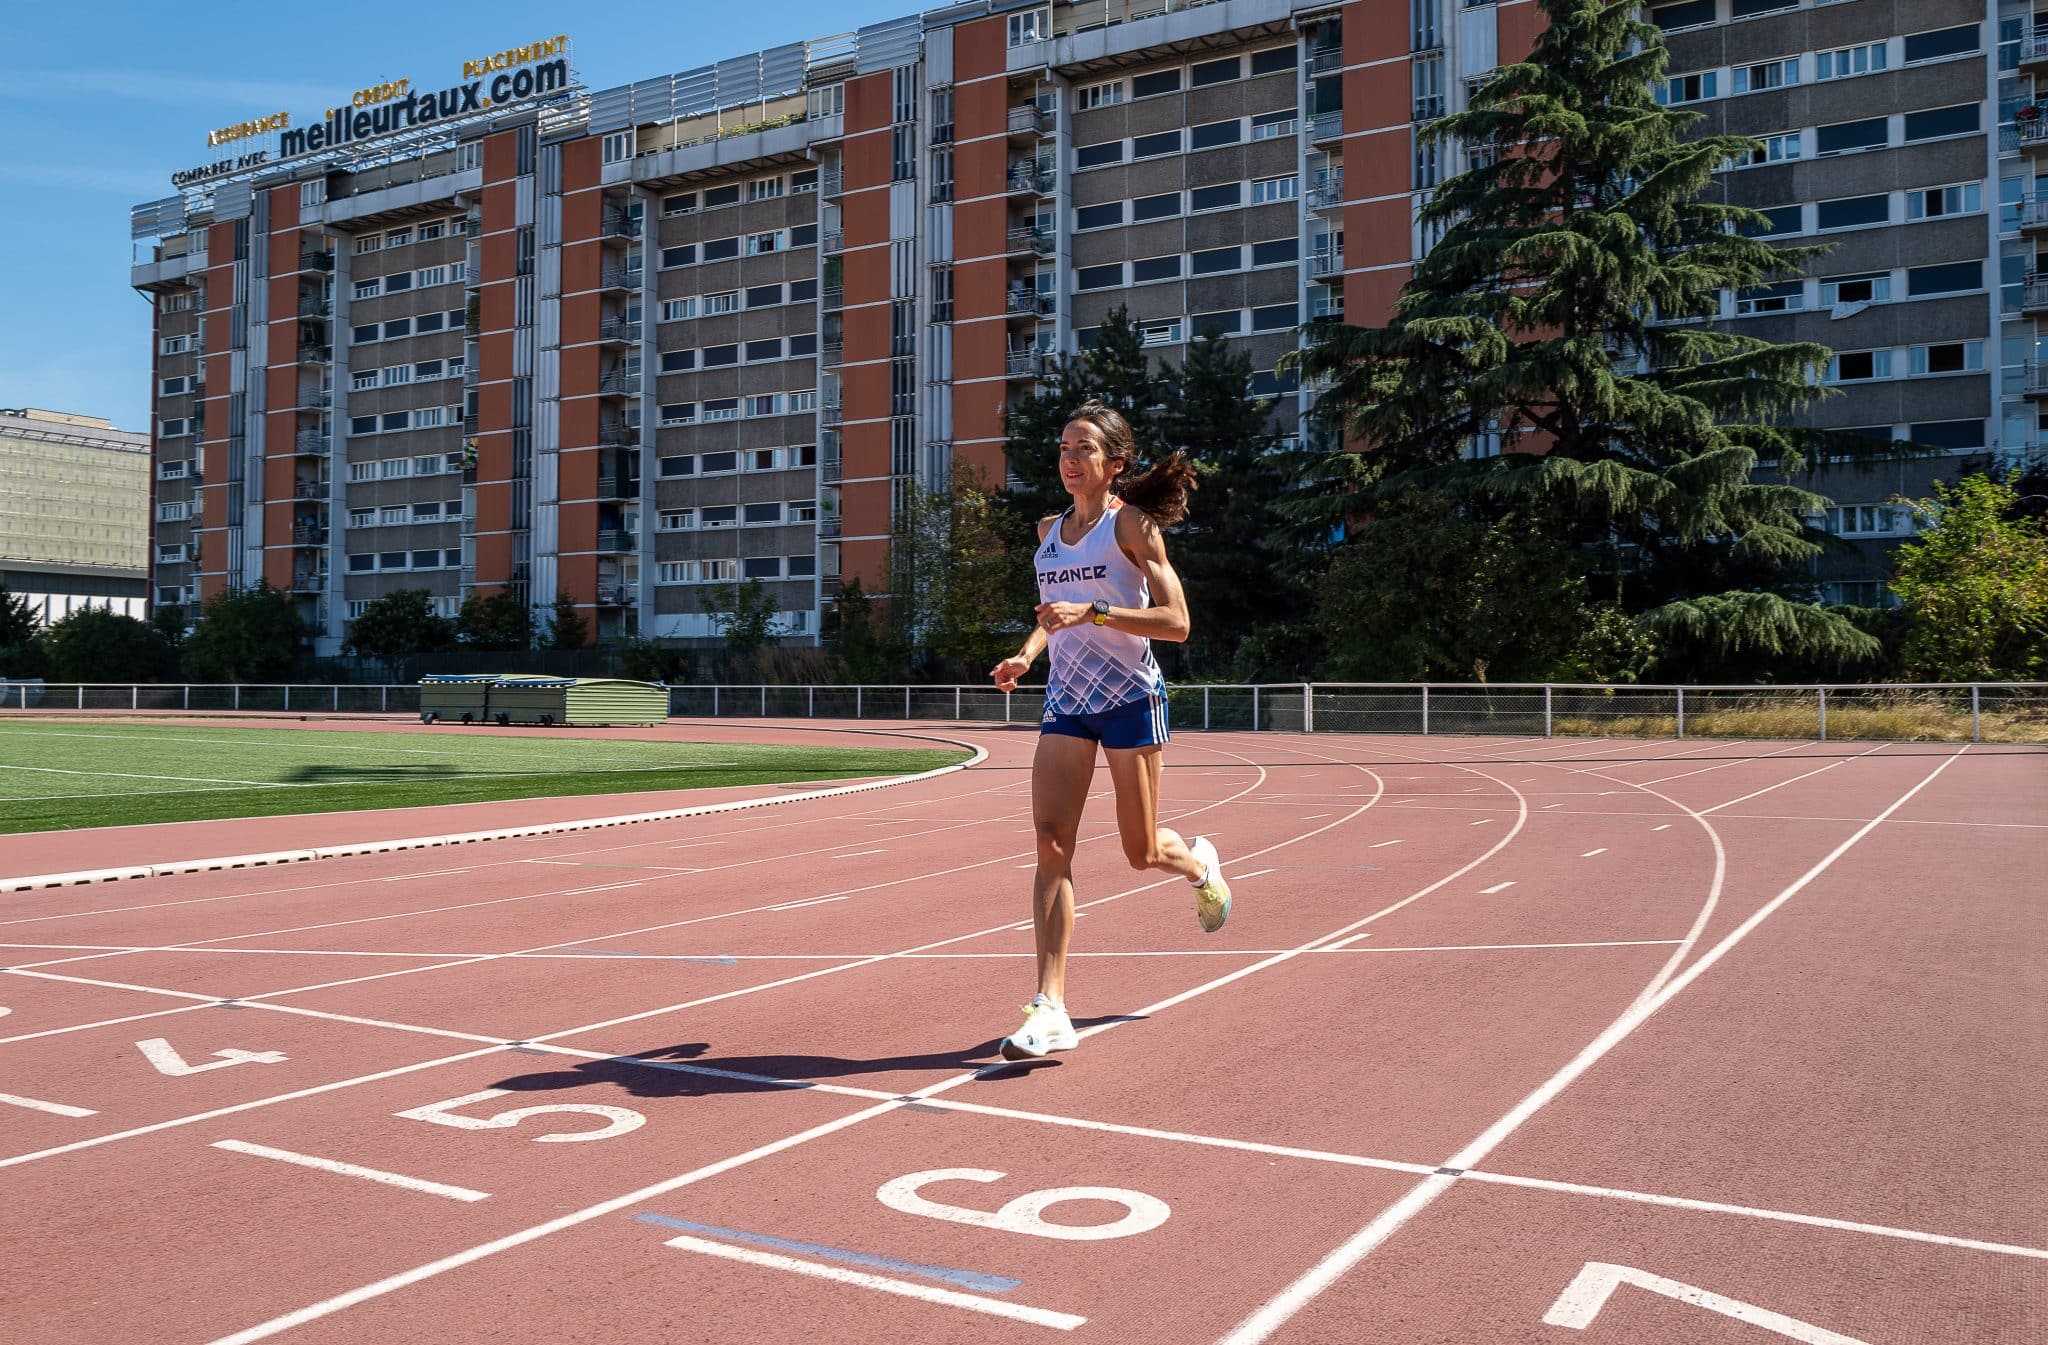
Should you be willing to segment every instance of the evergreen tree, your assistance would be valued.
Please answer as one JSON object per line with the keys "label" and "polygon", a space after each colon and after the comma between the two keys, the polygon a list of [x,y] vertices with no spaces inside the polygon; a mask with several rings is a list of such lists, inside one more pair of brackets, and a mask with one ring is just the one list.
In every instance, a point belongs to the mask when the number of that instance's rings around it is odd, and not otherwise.
{"label": "evergreen tree", "polygon": [[52,676],[57,681],[123,683],[155,681],[168,667],[171,651],[154,629],[142,620],[97,607],[82,607],[50,625],[43,637]]}
{"label": "evergreen tree", "polygon": [[343,648],[352,654],[393,663],[416,654],[445,650],[454,643],[454,623],[436,613],[432,595],[425,589],[400,589],[367,602],[362,614],[347,624]]}
{"label": "evergreen tree", "polygon": [[43,675],[47,661],[46,653],[40,641],[41,621],[30,605],[26,596],[12,593],[4,581],[0,578],[0,677],[33,677]]}
{"label": "evergreen tree", "polygon": [[1098,398],[1118,410],[1131,425],[1140,461],[1149,462],[1166,451],[1158,416],[1168,399],[1163,370],[1146,356],[1141,335],[1121,305],[1106,316],[1093,346],[1076,356],[1052,355],[1037,392],[1008,410],[1009,470],[1013,481],[1002,498],[1004,509],[1033,524],[1046,515],[1063,511],[1071,502],[1058,477],[1058,444],[1072,412],[1089,399]]}
{"label": "evergreen tree", "polygon": [[206,600],[199,625],[186,642],[183,652],[188,676],[204,682],[272,682],[284,676],[310,634],[297,614],[297,605],[291,595],[260,581],[256,586],[223,591]]}
{"label": "evergreen tree", "polygon": [[[1663,36],[1631,0],[1538,0],[1547,25],[1528,60],[1502,69],[1473,95],[1470,106],[1421,132],[1441,146],[1484,146],[1499,156],[1445,182],[1419,214],[1424,227],[1443,229],[1382,328],[1328,327],[1297,359],[1302,373],[1328,383],[1317,412],[1365,446],[1322,462],[1323,491],[1307,499],[1308,512],[1338,525],[1421,486],[1444,493],[1465,518],[1537,530],[1573,544],[1590,563],[1594,596],[1619,606],[1664,647],[1667,664],[1698,675],[1719,659],[1752,655],[1864,657],[1875,644],[1843,617],[1807,603],[1801,564],[1819,548],[1806,519],[1829,502],[1798,487],[1751,480],[1760,459],[1794,474],[1815,458],[1857,452],[1856,441],[1793,429],[1784,420],[1822,394],[1815,381],[1830,352],[1822,345],[1777,343],[1708,325],[1723,289],[1742,291],[1796,272],[1817,249],[1775,247],[1751,235],[1762,216],[1712,199],[1716,171],[1759,150],[1748,138],[1688,134],[1701,114],[1657,106],[1652,94],[1667,68]],[[1460,456],[1475,438],[1495,432],[1507,453],[1478,460]]]}
{"label": "evergreen tree", "polygon": [[548,648],[556,650],[572,650],[584,648],[589,644],[589,626],[584,617],[578,612],[573,597],[559,591],[550,607],[549,639]]}
{"label": "evergreen tree", "polygon": [[534,643],[535,625],[532,610],[510,593],[501,590],[487,594],[471,592],[464,600],[455,619],[456,634],[465,647],[481,651],[500,652],[529,649]]}

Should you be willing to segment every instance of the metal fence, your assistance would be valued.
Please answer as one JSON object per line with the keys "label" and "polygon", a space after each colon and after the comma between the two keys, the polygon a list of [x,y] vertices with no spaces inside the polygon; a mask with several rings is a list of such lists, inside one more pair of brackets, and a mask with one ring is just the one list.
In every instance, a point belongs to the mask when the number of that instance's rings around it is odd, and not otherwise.
{"label": "metal fence", "polygon": [[[2048,742],[2048,683],[1860,684],[1787,686],[1623,686],[1572,684],[1277,684],[1182,684],[1169,690],[1172,723],[1177,729],[1433,735],[1604,736]],[[670,688],[670,714],[690,718],[795,718],[942,721],[1029,725],[1040,720],[1043,692],[1026,689],[1008,695],[985,685],[683,685]],[[272,684],[212,685],[45,684],[0,682],[0,711],[93,712],[263,711],[308,714],[417,713],[420,694],[415,684],[365,685]]]}

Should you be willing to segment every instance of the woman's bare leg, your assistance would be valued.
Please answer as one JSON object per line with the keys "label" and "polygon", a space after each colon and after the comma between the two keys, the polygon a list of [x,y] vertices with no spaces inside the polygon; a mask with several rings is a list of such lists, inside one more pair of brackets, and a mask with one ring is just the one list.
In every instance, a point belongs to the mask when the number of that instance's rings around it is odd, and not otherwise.
{"label": "woman's bare leg", "polygon": [[1194,880],[1203,876],[1202,868],[1179,833],[1157,825],[1163,754],[1161,745],[1133,749],[1103,749],[1115,789],[1119,830],[1126,858],[1135,870],[1157,869]]}
{"label": "woman's bare leg", "polygon": [[1096,744],[1093,740],[1048,732],[1039,737],[1032,771],[1032,808],[1037,848],[1037,863],[1033,887],[1033,916],[1037,958],[1038,990],[1056,1005],[1063,1006],[1066,959],[1074,924],[1075,905],[1071,869],[1078,828],[1094,773]]}

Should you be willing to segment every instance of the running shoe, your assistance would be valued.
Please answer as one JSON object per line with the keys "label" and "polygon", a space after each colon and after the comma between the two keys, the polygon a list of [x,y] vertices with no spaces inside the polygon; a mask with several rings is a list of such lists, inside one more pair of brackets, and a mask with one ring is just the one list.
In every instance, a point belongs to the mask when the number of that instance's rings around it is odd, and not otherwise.
{"label": "running shoe", "polygon": [[1204,876],[1196,886],[1198,921],[1205,932],[1213,933],[1221,929],[1229,917],[1232,901],[1231,890],[1220,871],[1220,860],[1212,842],[1205,837],[1197,837],[1190,847],[1191,853],[1204,867]]}
{"label": "running shoe", "polygon": [[1041,993],[1024,1007],[1025,1022],[1018,1030],[1001,1042],[1001,1055],[1005,1060],[1016,1061],[1040,1058],[1052,1051],[1070,1050],[1078,1046],[1078,1038],[1068,1013],[1064,1008],[1054,1005]]}

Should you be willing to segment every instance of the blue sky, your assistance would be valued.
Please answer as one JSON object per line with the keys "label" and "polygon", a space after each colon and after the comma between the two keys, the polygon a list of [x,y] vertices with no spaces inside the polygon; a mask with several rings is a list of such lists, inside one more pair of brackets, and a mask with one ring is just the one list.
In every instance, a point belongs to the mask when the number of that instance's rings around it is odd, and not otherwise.
{"label": "blue sky", "polygon": [[100,0],[8,0],[0,5],[0,37],[10,65],[0,76],[0,406],[30,405],[109,417],[122,429],[146,429],[149,412],[149,317],[146,302],[129,287],[129,207],[172,194],[170,172],[210,161],[206,132],[224,124],[287,109],[299,124],[365,86],[408,76],[433,89],[456,83],[462,61],[565,32],[573,39],[573,65],[591,88],[602,88],[791,42],[844,32],[923,8],[914,0],[782,0],[748,5],[685,0],[652,7],[624,4],[578,7],[507,0],[492,4],[382,5],[285,4],[250,8]]}

